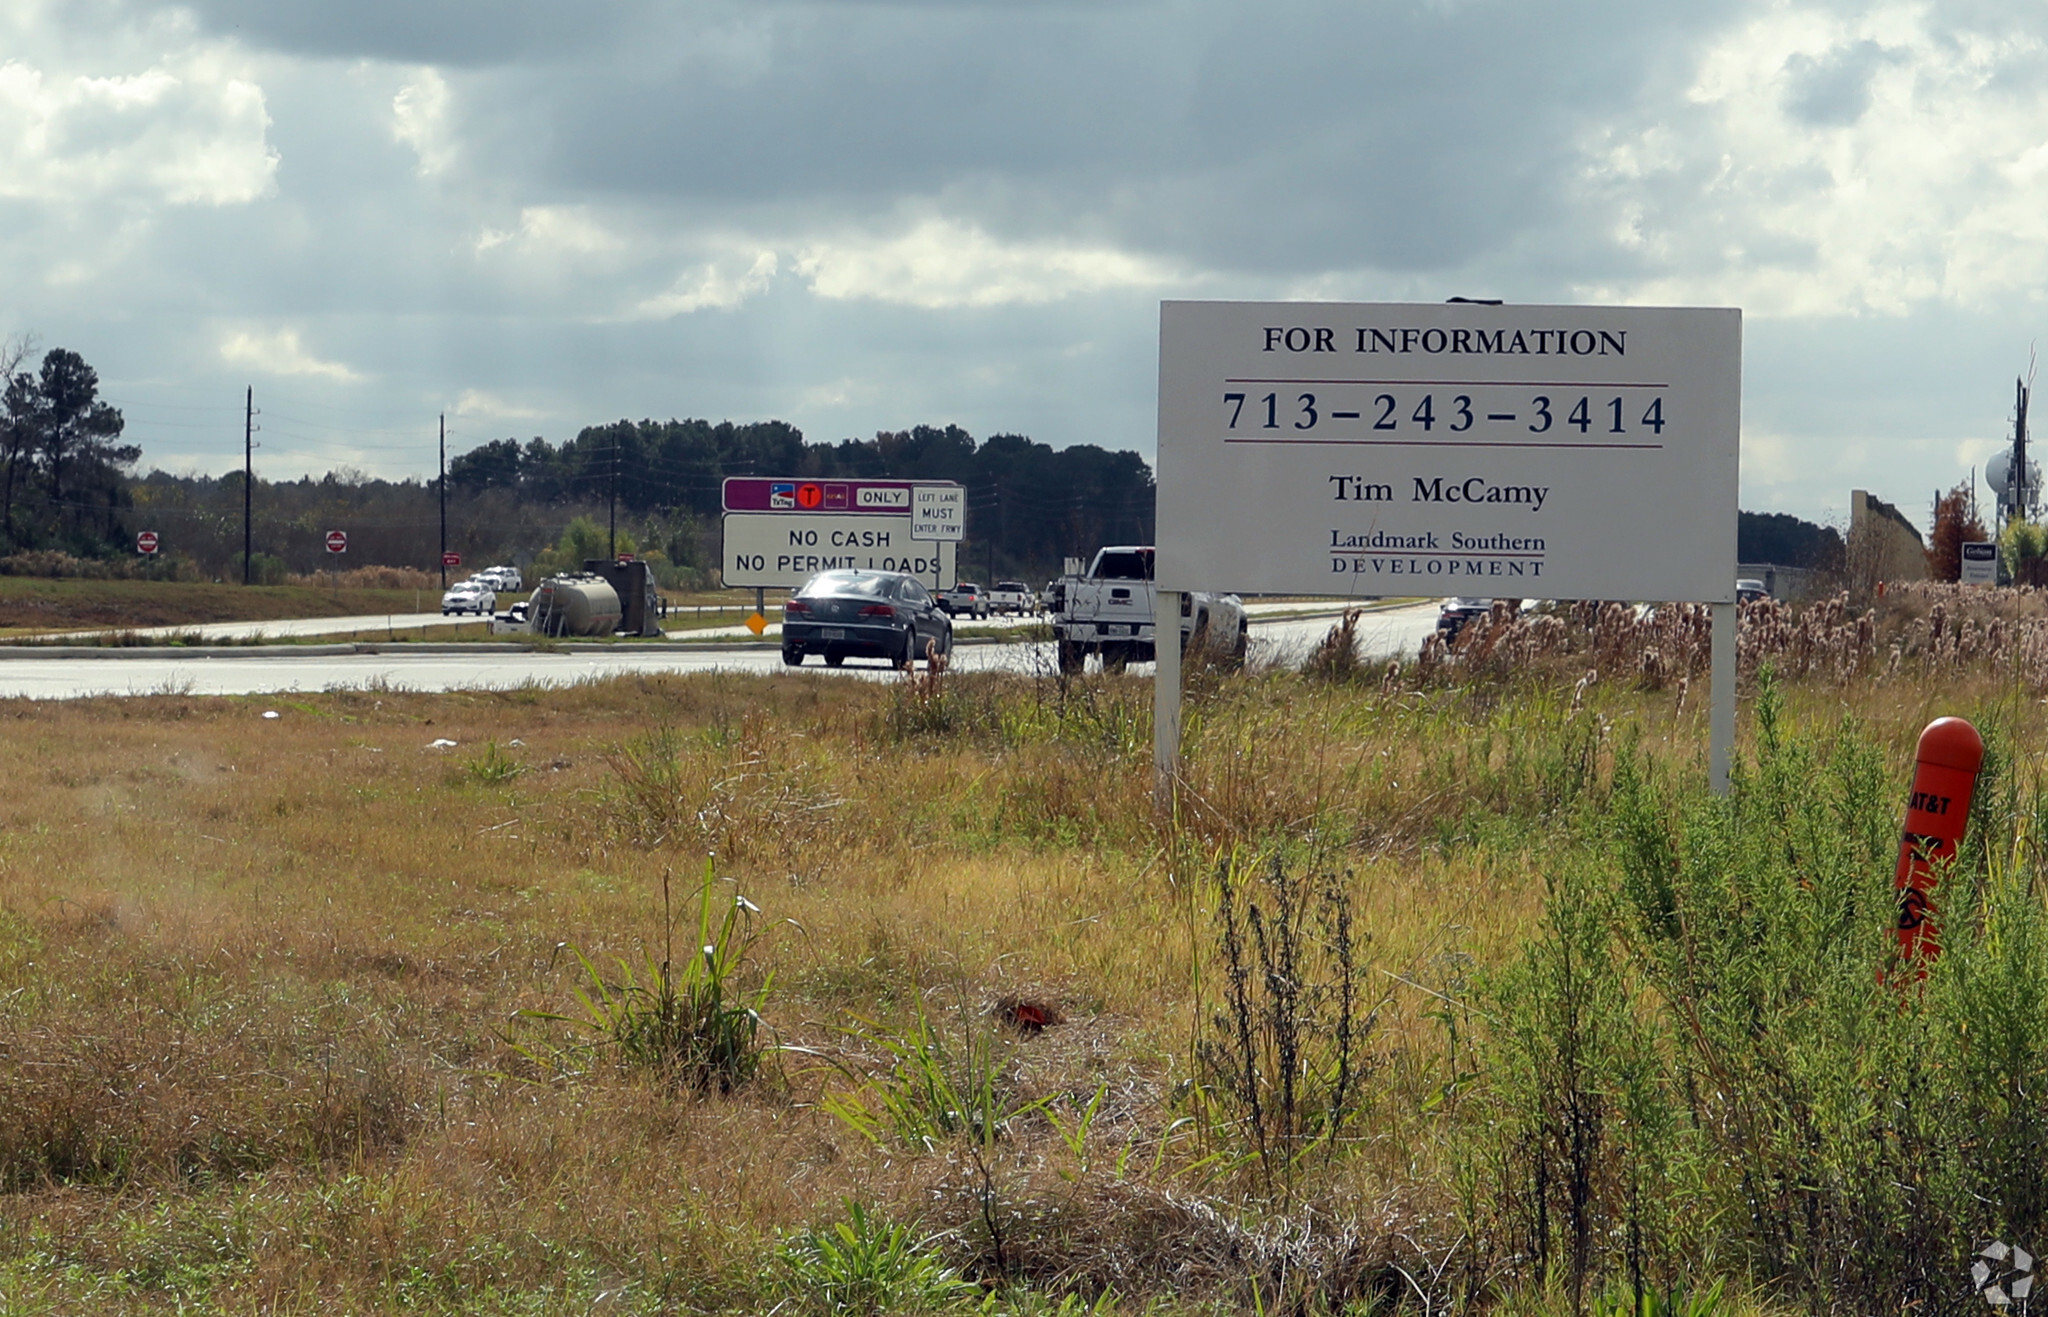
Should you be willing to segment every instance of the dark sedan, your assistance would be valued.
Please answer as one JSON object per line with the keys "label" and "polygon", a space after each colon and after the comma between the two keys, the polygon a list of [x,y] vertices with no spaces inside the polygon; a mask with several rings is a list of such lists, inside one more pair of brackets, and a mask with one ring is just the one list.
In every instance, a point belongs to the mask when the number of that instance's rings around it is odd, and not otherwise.
{"label": "dark sedan", "polygon": [[839,667],[848,656],[880,657],[905,668],[930,652],[948,655],[952,641],[951,620],[939,610],[927,588],[913,576],[892,572],[840,570],[822,573],[809,580],[785,604],[781,654],[786,665],[800,665],[808,653],[821,653],[827,666]]}
{"label": "dark sedan", "polygon": [[1437,631],[1447,642],[1453,641],[1468,622],[1489,615],[1494,600],[1488,598],[1454,597],[1443,602],[1437,625]]}

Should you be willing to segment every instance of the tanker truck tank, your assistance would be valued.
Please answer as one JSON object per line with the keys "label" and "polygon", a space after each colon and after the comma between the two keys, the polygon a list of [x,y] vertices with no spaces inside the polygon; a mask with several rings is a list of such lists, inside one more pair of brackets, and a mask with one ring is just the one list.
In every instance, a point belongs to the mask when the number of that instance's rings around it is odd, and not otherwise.
{"label": "tanker truck tank", "polygon": [[536,588],[528,604],[528,624],[532,633],[551,636],[588,636],[609,635],[617,629],[622,613],[619,596],[609,583],[592,574],[580,573],[549,577]]}

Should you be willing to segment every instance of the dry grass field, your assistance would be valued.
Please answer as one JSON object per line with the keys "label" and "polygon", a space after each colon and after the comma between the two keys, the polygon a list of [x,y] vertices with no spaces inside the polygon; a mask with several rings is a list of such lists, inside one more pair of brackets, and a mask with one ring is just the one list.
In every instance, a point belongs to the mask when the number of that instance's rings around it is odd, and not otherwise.
{"label": "dry grass field", "polygon": [[[1742,1192],[1710,1115],[1669,1134],[1668,1199],[1645,1207],[1643,1120],[1622,1080],[1571,1087],[1579,1055],[1543,1052],[1581,1019],[1548,1015],[1547,947],[1580,946],[1558,906],[1613,847],[1609,818],[1701,806],[1704,702],[1618,680],[1324,681],[1273,673],[1194,679],[1187,784],[1170,819],[1151,809],[1149,684],[1134,680],[926,679],[886,686],[805,676],[652,678],[553,691],[435,695],[371,691],[220,700],[167,696],[0,708],[0,1312],[879,1312],[1796,1312],[1830,1293],[1802,1245],[1716,1215]],[[1765,756],[1755,780],[1867,758],[1882,812],[1854,827],[1893,840],[1914,734],[1932,715],[1974,713],[2009,747],[2041,744],[2042,707],[1991,673],[1905,674],[1793,685],[1779,719],[1809,759]],[[1618,1022],[1656,1019],[1650,968],[1607,1006]],[[1683,1039],[1655,1035],[1641,1055],[1682,1070]],[[2005,782],[2025,781],[2032,759],[2008,753]],[[1566,1124],[1529,1123],[1559,1093]]]}

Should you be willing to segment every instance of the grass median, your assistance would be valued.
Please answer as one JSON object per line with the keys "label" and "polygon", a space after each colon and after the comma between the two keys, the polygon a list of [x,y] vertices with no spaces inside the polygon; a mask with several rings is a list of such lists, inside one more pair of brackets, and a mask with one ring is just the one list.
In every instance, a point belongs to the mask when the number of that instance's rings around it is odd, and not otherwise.
{"label": "grass median", "polygon": [[[374,690],[224,700],[174,696],[0,705],[0,1184],[0,1293],[21,1310],[1068,1312],[1647,1311],[1893,1311],[1936,1288],[1965,1297],[1977,1245],[2048,1224],[2048,943],[2035,878],[2042,706],[1990,669],[1755,684],[1734,795],[1705,795],[1703,701],[1537,665],[1514,677],[1192,673],[1185,778],[1170,816],[1153,812],[1149,682],[918,674],[889,684],[713,674],[445,696]],[[1947,954],[1908,992],[1887,960],[1891,865],[1913,736],[1930,716],[1971,714],[1995,747],[1969,849],[1947,877]]]}

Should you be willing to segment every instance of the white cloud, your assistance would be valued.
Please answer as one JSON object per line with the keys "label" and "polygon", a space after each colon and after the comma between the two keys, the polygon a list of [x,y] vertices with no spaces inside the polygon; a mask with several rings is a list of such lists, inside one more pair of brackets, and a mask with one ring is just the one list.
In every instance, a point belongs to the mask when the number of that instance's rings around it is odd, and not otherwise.
{"label": "white cloud", "polygon": [[499,420],[523,420],[539,418],[544,414],[539,411],[508,402],[490,392],[474,389],[464,389],[452,410],[460,416]]}
{"label": "white cloud", "polygon": [[642,301],[636,306],[634,318],[663,319],[704,309],[730,310],[769,287],[779,267],[778,257],[771,249],[756,252],[744,273],[733,273],[736,261],[726,266],[714,261],[684,273],[667,291]]}
{"label": "white cloud", "polygon": [[604,254],[622,250],[627,244],[594,216],[589,207],[578,205],[534,205],[521,209],[518,226],[510,230],[482,229],[473,243],[479,255],[510,245],[525,258]]}
{"label": "white cloud", "polygon": [[1939,7],[1895,3],[1839,14],[1814,4],[1780,2],[1753,21],[1725,33],[1702,53],[1685,103],[1650,121],[1611,128],[1587,144],[1587,184],[1619,246],[1642,260],[1645,273],[1579,289],[1587,300],[1733,303],[1765,315],[1900,314],[1931,301],[1982,309],[2048,277],[2048,82],[2031,75],[2043,52],[2037,40],[2012,31],[1993,36],[1938,28]]}
{"label": "white cloud", "polygon": [[363,376],[345,364],[320,359],[302,345],[297,329],[284,328],[270,331],[236,331],[224,337],[218,352],[224,362],[279,376],[316,376],[346,383],[360,381]]}
{"label": "white cloud", "polygon": [[415,79],[396,94],[392,104],[392,133],[397,140],[411,147],[417,158],[417,174],[428,176],[443,172],[453,163],[456,152],[449,120],[451,93],[445,80],[434,68],[423,68]]}
{"label": "white cloud", "polygon": [[0,65],[0,196],[42,203],[88,203],[110,198],[215,206],[247,204],[273,192],[278,156],[266,141],[270,122],[263,89],[215,53],[199,51],[131,73],[64,72],[12,59]]}
{"label": "white cloud", "polygon": [[976,226],[933,217],[892,238],[846,237],[813,242],[800,251],[795,266],[818,296],[833,300],[868,299],[930,309],[1043,303],[1102,290],[1159,287],[1185,282],[1159,262],[1106,247],[1048,240],[1005,244]]}

